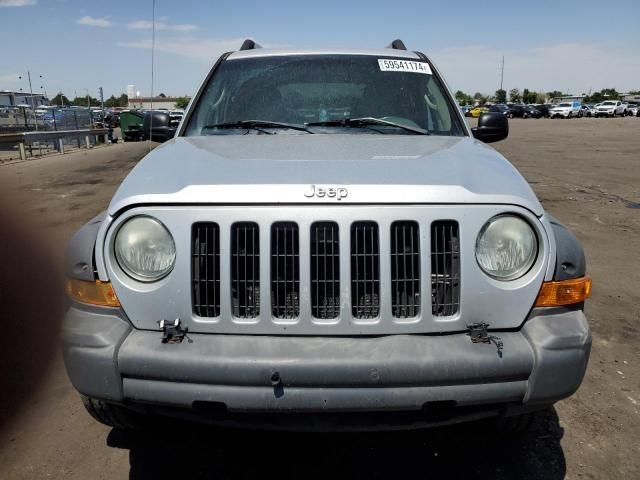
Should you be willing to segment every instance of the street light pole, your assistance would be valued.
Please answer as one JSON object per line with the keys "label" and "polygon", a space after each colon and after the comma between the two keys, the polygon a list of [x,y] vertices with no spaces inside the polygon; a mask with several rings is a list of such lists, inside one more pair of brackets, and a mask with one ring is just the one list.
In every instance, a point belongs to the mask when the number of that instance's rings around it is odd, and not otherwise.
{"label": "street light pole", "polygon": [[[33,112],[35,129],[36,131],[38,130],[37,119],[35,111],[36,110],[35,105],[35,100],[33,94],[32,84],[31,80],[30,71],[27,72],[28,76],[28,81],[30,90],[31,100]],[[22,79],[22,75],[17,78]]]}

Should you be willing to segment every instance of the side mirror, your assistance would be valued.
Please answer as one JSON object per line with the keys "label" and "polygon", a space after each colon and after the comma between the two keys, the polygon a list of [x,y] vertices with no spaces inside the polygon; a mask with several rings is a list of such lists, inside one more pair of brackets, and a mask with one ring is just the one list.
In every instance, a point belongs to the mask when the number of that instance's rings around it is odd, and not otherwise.
{"label": "side mirror", "polygon": [[505,115],[499,112],[488,112],[480,114],[477,127],[472,127],[472,132],[474,137],[482,142],[489,143],[500,141],[507,138],[509,130],[508,121]]}

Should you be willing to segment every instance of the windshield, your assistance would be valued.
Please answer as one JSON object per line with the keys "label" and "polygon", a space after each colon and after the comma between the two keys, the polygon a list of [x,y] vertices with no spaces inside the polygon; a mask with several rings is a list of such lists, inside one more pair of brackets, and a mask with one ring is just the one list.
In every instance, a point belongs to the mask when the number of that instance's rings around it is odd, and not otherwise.
{"label": "windshield", "polygon": [[606,105],[610,106],[611,105],[615,105],[615,102],[610,101],[606,101],[601,104],[602,105]]}
{"label": "windshield", "polygon": [[562,103],[557,106],[559,107],[571,107],[571,104],[567,103]]}
{"label": "windshield", "polygon": [[[217,128],[218,125],[255,120],[301,125],[367,117],[372,117],[403,125],[423,129],[434,135],[452,135],[461,136],[465,134],[454,105],[449,101],[441,84],[431,72],[428,62],[412,60],[386,59],[365,55],[292,55],[228,60],[223,62],[207,84],[190,118],[185,135],[234,134],[229,128]],[[364,124],[350,124],[348,130],[345,125],[309,126],[316,133],[357,133],[413,134],[406,130],[387,125],[368,126]],[[287,133],[305,133],[288,129]]]}

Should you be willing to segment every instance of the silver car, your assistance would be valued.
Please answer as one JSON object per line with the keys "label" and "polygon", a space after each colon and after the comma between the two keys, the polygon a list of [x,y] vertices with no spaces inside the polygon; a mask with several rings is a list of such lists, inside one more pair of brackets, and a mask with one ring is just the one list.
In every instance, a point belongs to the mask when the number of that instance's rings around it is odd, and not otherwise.
{"label": "silver car", "polygon": [[375,429],[421,427],[491,417],[508,426],[525,426],[532,413],[572,394],[580,386],[589,358],[591,334],[582,309],[591,287],[582,248],[570,231],[545,211],[527,182],[506,159],[485,144],[506,138],[509,121],[500,113],[481,114],[477,127],[469,128],[434,63],[422,53],[408,51],[397,39],[388,48],[360,50],[269,50],[247,40],[239,51],[221,55],[192,101],[174,138],[147,155],[120,185],[107,210],[84,226],[70,243],[67,262],[67,289],[71,302],[64,329],[64,355],[68,374],[90,413],[101,422],[119,428],[134,427],[164,415],[229,425],[272,428]]}

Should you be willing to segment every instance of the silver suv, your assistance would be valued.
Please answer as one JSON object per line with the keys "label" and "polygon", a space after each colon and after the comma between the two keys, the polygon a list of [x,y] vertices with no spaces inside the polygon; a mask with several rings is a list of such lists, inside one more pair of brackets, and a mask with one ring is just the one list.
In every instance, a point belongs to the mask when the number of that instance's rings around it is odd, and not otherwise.
{"label": "silver suv", "polygon": [[583,380],[592,338],[582,309],[591,287],[581,246],[567,229],[545,212],[527,182],[503,156],[484,144],[506,138],[509,123],[502,113],[481,114],[477,127],[469,129],[433,62],[396,40],[387,49],[302,51],[262,49],[252,41],[218,59],[193,100],[174,138],[148,154],[121,184],[106,212],[90,221],[75,235],[68,250],[67,287],[71,302],[64,330],[64,355],[69,376],[92,416],[106,424],[125,429],[162,414],[223,424],[284,428],[388,428],[426,426],[486,417],[515,418],[521,426],[525,415],[573,394]]}

